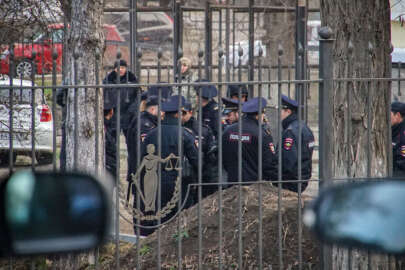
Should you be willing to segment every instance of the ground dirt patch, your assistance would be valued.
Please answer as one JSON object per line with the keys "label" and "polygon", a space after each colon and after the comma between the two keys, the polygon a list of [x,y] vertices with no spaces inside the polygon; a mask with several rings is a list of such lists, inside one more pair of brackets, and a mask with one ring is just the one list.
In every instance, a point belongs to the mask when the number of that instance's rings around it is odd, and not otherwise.
{"label": "ground dirt patch", "polygon": [[[222,223],[223,227],[222,240],[222,263],[225,269],[257,269],[259,249],[258,241],[259,233],[259,185],[241,186],[242,234],[242,251],[243,265],[238,267],[239,255],[239,187],[235,186],[222,192]],[[181,245],[182,269],[198,269],[198,238],[199,232],[198,205],[182,212],[180,220],[177,218],[162,227],[160,241],[161,269],[177,269],[178,265],[179,243],[179,238],[182,238]],[[279,260],[278,241],[279,237],[278,216],[278,189],[268,184],[261,186],[262,196],[262,236],[263,266],[279,269]],[[202,247],[202,261],[203,269],[218,269],[219,261],[219,221],[218,192],[201,201]],[[282,254],[285,269],[298,269],[298,194],[287,191],[282,191],[281,213],[282,221],[281,239],[283,247]],[[319,269],[319,243],[303,226],[302,237],[302,255],[303,269]],[[140,269],[157,269],[158,244],[156,232],[140,242]],[[122,244],[120,254],[120,263],[121,269],[136,269],[136,261],[137,247],[127,244]],[[100,251],[102,269],[111,269],[115,263],[111,247],[106,247]],[[302,199],[305,204],[313,198],[304,195]]]}

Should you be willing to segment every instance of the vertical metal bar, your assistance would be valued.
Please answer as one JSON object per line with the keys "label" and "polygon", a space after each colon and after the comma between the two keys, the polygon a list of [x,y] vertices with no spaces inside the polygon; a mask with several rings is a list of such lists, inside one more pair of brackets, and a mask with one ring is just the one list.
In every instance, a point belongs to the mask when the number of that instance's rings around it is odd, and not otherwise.
{"label": "vertical metal bar", "polygon": [[53,171],[56,172],[57,168],[56,160],[56,156],[57,150],[56,152],[57,147],[56,138],[57,134],[56,133],[56,87],[57,83],[56,72],[57,72],[56,68],[56,60],[58,56],[57,50],[54,47],[52,55],[52,107],[53,127],[53,153],[52,157]]}
{"label": "vertical metal bar", "polygon": [[173,81],[176,82],[178,81],[180,71],[178,69],[178,65],[177,65],[179,58],[178,54],[179,46],[179,33],[178,29],[179,13],[179,5],[178,1],[174,0],[173,1],[173,8],[172,8],[174,16],[174,26],[173,24],[174,31],[174,37],[173,56]]}
{"label": "vertical metal bar", "polygon": [[147,82],[149,85],[150,81],[150,68],[148,65],[147,70]]}
{"label": "vertical metal bar", "polygon": [[229,1],[231,0],[226,0],[226,5],[227,5],[225,13],[225,33],[226,38],[225,43],[225,50],[226,58],[225,56],[226,61],[225,65],[226,69],[226,81],[229,82],[230,80],[229,59],[230,53],[229,47],[230,45],[230,14]]}
{"label": "vertical metal bar", "polygon": [[205,75],[208,80],[212,80],[212,75],[210,71],[210,67],[212,66],[212,50],[211,52],[212,46],[212,11],[210,7],[210,2],[206,0],[205,5]]}
{"label": "vertical metal bar", "polygon": [[[101,130],[99,125],[100,119],[99,111],[100,113],[100,104],[99,100],[100,96],[99,94],[100,88],[96,87],[95,90],[95,97],[96,101],[95,106],[95,175],[98,176],[100,175],[100,168],[99,170],[100,164],[99,165],[100,156],[99,145],[100,135],[99,131]],[[100,84],[100,73],[99,69],[100,59],[100,52],[101,51],[97,50],[95,56],[95,65],[96,85]],[[99,268],[99,250],[98,246],[95,250],[95,269],[98,270]],[[55,121],[54,122],[54,135],[55,133],[54,142],[54,149],[55,151],[56,144]],[[56,81],[55,63],[53,65],[54,69],[53,75],[55,78],[55,83]],[[55,62],[57,56],[55,49],[54,51],[54,56],[53,58]],[[54,92],[53,93],[53,100],[56,102],[56,98]],[[55,108],[54,103],[53,104],[53,109]],[[56,90],[53,87],[53,91]],[[54,161],[54,167],[56,164]],[[53,169],[56,170],[56,167]]]}
{"label": "vertical metal bar", "polygon": [[[162,153],[162,129],[161,116],[160,118],[161,113],[162,97],[162,93],[161,88],[158,88],[158,120],[158,156],[161,157]],[[161,268],[161,218],[160,215],[158,219],[157,238],[158,242],[157,247],[157,269],[160,270]],[[161,164],[159,161],[158,168],[158,184],[159,182],[158,189],[158,211],[162,210],[161,209],[161,196],[162,192],[161,185],[162,181],[161,168]]]}
{"label": "vertical metal bar", "polygon": [[[371,127],[372,123],[371,122],[371,116],[372,118],[371,111],[371,103],[372,101],[370,95],[372,93],[371,88],[372,85],[370,80],[367,80],[367,106],[366,110],[367,116],[367,177],[371,177]],[[373,54],[373,46],[370,41],[368,46],[369,60],[369,78],[371,78],[372,70],[372,65],[371,65]]]}
{"label": "vertical metal bar", "polygon": [[[130,61],[131,69],[134,70],[138,61],[138,58],[136,53],[137,37],[137,7],[136,0],[128,0],[130,8],[129,12],[130,22]],[[139,72],[137,68],[136,70],[136,74],[139,80],[140,74],[140,70]]]}
{"label": "vertical metal bar", "polygon": [[[222,209],[222,193],[223,187],[221,183],[223,183],[222,178],[223,178],[222,169],[222,134],[223,132],[221,122],[220,120],[218,123],[218,140],[217,138],[218,144],[218,184],[219,182],[218,191],[218,208],[219,214],[218,212],[219,224],[219,248],[218,246],[219,251],[218,258],[219,264],[218,266],[220,270],[223,268],[222,263],[222,256],[223,242],[222,238],[223,232]],[[218,107],[221,108],[223,107],[222,100],[222,86],[218,92]],[[219,70],[222,70],[222,63],[221,59],[223,55],[223,51],[221,48],[218,52],[219,60],[218,64]],[[220,108],[218,111],[218,119],[222,119],[222,111]]]}
{"label": "vertical metal bar", "polygon": [[[398,62],[398,68],[397,66],[398,72],[398,79],[402,78],[401,77],[401,72],[402,62]],[[402,96],[401,85],[401,80],[398,80],[398,96]]]}
{"label": "vertical metal bar", "polygon": [[[263,123],[262,114],[262,110],[263,106],[261,96],[262,98],[262,86],[259,82],[258,88],[259,106],[259,125],[258,132],[259,130],[258,137],[259,135],[258,142],[258,182],[263,180],[262,170],[263,172],[262,163],[263,163],[262,156],[262,150],[263,140],[262,127]],[[263,238],[263,226],[262,222],[263,222],[262,192],[262,185],[260,185],[258,190],[259,208],[259,223],[258,234],[259,232],[258,238],[259,260],[259,269],[263,269],[263,244],[262,246]],[[259,49],[258,68],[258,81],[261,82],[262,80],[262,62],[263,50],[261,45]]]}
{"label": "vertical metal bar", "polygon": [[[278,239],[279,265],[279,269],[283,269],[283,256],[282,247],[283,249],[282,240],[282,212],[281,214],[282,208],[282,182],[281,184],[282,178],[282,151],[283,150],[279,149],[278,154],[278,211]],[[281,45],[279,45],[278,52],[278,79],[277,77],[278,83],[278,118],[277,116],[278,122],[278,144],[281,149],[282,141],[281,115],[281,107],[282,85],[281,81],[282,79],[282,61],[283,49]]]}
{"label": "vertical metal bar", "polygon": [[[243,176],[242,171],[242,118],[238,122],[238,231],[239,235],[238,242],[238,266],[241,270],[243,266],[243,245],[242,224],[242,191],[241,182],[243,181],[242,176]],[[239,51],[238,49],[239,56],[238,82],[241,82],[242,78],[241,69],[241,57],[243,54],[243,49],[239,44]],[[241,105],[241,101],[238,104],[238,115],[241,116],[242,114]],[[238,88],[238,97],[240,101],[242,98],[241,91],[241,87]]]}
{"label": "vertical metal bar", "polygon": [[[347,177],[350,178],[352,177],[351,166],[351,155],[350,144],[352,133],[352,121],[351,123],[352,117],[351,109],[352,107],[352,93],[350,90],[350,86],[353,86],[353,82],[348,81],[346,86],[347,104],[347,116],[346,123],[347,129],[346,133],[347,139],[346,137],[347,147],[346,145],[347,151],[347,166],[346,164],[347,170]],[[352,67],[353,66],[349,65],[353,50],[353,45],[351,41],[349,41],[348,46],[348,56],[349,60],[347,65],[348,71],[347,77],[350,78],[352,77]],[[350,261],[351,259],[350,253],[348,257]],[[351,268],[351,264],[349,261],[349,265]]]}
{"label": "vertical metal bar", "polygon": [[[143,55],[142,50],[141,48],[138,48],[136,53],[137,59],[136,63],[137,79],[139,84],[142,80],[141,78],[142,62],[141,60]],[[130,93],[127,93],[127,98],[129,94]],[[126,101],[129,102],[129,101],[130,100]]]}
{"label": "vertical metal bar", "polygon": [[200,86],[200,90],[198,96],[198,131],[198,139],[199,143],[198,152],[198,210],[197,208],[198,214],[198,261],[199,269],[202,269],[202,251],[203,247],[202,238],[202,219],[201,215],[202,187],[202,151],[201,147],[202,127],[202,103],[201,105],[202,99],[201,95],[202,91],[202,86]]}
{"label": "vertical metal bar", "polygon": [[10,106],[9,117],[9,128],[10,126],[9,135],[9,174],[11,175],[13,171],[13,167],[14,163],[13,158],[14,153],[13,152],[13,141],[12,137],[13,133],[13,125],[14,127],[13,120],[13,92],[14,90],[13,85],[14,69],[15,65],[14,58],[14,45],[11,45],[10,54],[10,65],[11,71],[10,69],[9,83],[10,87],[9,92],[9,102]]}
{"label": "vertical metal bar", "polygon": [[[301,204],[302,186],[301,182],[298,182],[297,186],[298,190],[298,201],[297,206],[298,218],[297,216],[298,222],[298,266],[299,270],[303,269],[302,268],[302,214],[301,210],[302,206]],[[303,111],[303,107],[305,103],[299,103],[298,110],[298,119],[299,123],[298,132],[298,180],[302,180],[302,127]],[[304,88],[302,83],[298,83],[298,85],[297,99],[300,101],[305,101],[303,92]],[[303,61],[304,50],[300,50],[298,53],[298,57],[299,63]],[[302,65],[300,65],[297,70],[302,75]]]}
{"label": "vertical metal bar", "polygon": [[[120,163],[120,134],[121,104],[121,89],[120,87],[117,88],[116,107],[117,105],[116,115],[116,174],[115,185],[116,183],[115,192],[116,190],[115,199],[115,204],[116,209],[115,214],[115,244],[116,268],[117,270],[120,268],[119,259],[119,201],[119,195]],[[119,51],[117,54],[117,60],[116,64],[117,68],[116,84],[120,84],[120,73],[119,75],[121,54]]]}
{"label": "vertical metal bar", "polygon": [[[183,138],[182,115],[182,108],[184,105],[182,100],[182,96],[179,92],[178,101],[179,106],[178,109],[178,156],[180,157],[179,162],[180,168],[183,168],[182,164],[183,150]],[[178,220],[178,256],[178,269],[181,270],[182,268],[182,241],[181,222],[182,218],[181,217],[181,212],[180,212],[177,220]],[[182,189],[180,189],[180,198],[181,198],[178,202],[178,211],[180,211],[182,203],[183,194],[182,193]],[[202,166],[200,153],[201,151],[201,147],[198,148],[199,152],[199,169],[201,165]],[[178,170],[178,175],[179,179],[182,179],[182,170]],[[201,145],[201,133],[199,133],[199,141],[199,145]],[[202,130],[200,128],[199,132]],[[179,68],[178,70],[180,70],[180,66]],[[180,65],[180,61],[179,64]]]}
{"label": "vertical metal bar", "polygon": [[31,87],[32,85],[31,92],[31,143],[31,165],[32,171],[35,171],[35,132],[36,134],[35,129],[36,125],[35,124],[36,105],[36,101],[35,76],[35,59],[37,54],[35,50],[33,51],[32,52],[32,56],[34,60],[31,63],[32,70],[31,75]]}
{"label": "vertical metal bar", "polygon": [[[332,101],[333,79],[333,56],[332,56],[334,40],[332,38],[331,40],[332,32],[329,27],[322,27],[319,32],[320,38],[320,43],[319,50],[320,54],[319,61],[319,77],[321,81],[319,85],[319,146],[319,170],[320,188],[326,185],[327,181],[332,179],[332,148],[329,143],[332,139],[332,128],[333,110]],[[322,249],[321,269],[330,269],[332,260],[331,255],[331,248],[324,245]]]}
{"label": "vertical metal bar", "polygon": [[[249,63],[248,80],[253,82],[254,78],[254,12],[253,10],[254,0],[249,0],[248,12],[249,16],[249,24],[248,28],[249,34],[248,33],[249,39],[248,37],[249,47],[249,52],[248,50],[249,58]],[[252,98],[254,93],[253,90],[254,89],[253,85],[249,84],[248,92],[249,94],[249,98]]]}
{"label": "vertical metal bar", "polygon": [[[303,57],[299,58],[299,55],[301,50],[305,51],[306,45],[306,0],[297,0],[296,9],[296,33],[295,35],[297,47],[296,48],[295,57],[296,61],[295,70],[295,76],[296,80],[304,79],[305,73],[305,68],[304,64]],[[297,100],[299,104],[303,105],[304,104],[303,100]],[[298,95],[298,94],[296,88],[295,95],[296,100]]]}
{"label": "vertical metal bar", "polygon": [[76,171],[78,168],[78,87],[77,89],[78,83],[78,70],[77,72],[78,66],[77,61],[79,57],[79,54],[76,50],[74,53],[74,82],[75,86],[74,91],[74,157],[73,166]]}
{"label": "vertical metal bar", "polygon": [[[236,18],[235,12],[233,9],[232,16],[232,49],[233,47],[232,56],[232,66],[233,64],[232,73],[232,79],[234,82],[235,78],[235,43],[236,36],[235,32]],[[235,5],[235,0],[233,0],[233,5]]]}

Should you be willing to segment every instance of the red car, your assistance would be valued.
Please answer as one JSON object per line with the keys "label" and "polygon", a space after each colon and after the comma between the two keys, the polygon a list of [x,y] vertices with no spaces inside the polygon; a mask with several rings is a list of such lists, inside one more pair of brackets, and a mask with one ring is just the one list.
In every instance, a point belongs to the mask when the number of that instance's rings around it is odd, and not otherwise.
{"label": "red car", "polygon": [[[59,57],[56,60],[57,66],[56,68],[58,73],[61,72],[62,63],[63,35],[63,26],[62,22],[57,24],[52,24],[47,27],[51,30],[47,33],[41,33],[34,37],[33,42],[15,44],[14,51],[14,57],[16,65],[16,69],[15,72],[16,76],[30,77],[32,73],[32,51],[35,50],[37,54],[35,58],[36,70],[36,74],[48,73],[52,72],[52,52],[55,47]],[[115,25],[104,24],[103,27],[107,46],[105,54],[115,54],[118,45],[124,42]],[[7,46],[0,47],[0,74],[9,74],[9,51]]]}

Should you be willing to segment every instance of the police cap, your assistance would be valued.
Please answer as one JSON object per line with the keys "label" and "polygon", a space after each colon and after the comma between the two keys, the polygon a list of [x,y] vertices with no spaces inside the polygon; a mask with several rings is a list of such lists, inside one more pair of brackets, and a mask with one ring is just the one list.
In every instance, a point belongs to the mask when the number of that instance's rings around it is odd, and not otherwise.
{"label": "police cap", "polygon": [[218,92],[217,88],[213,85],[203,85],[205,86],[201,86],[201,88],[199,88],[196,94],[199,95],[201,95],[202,98],[209,99],[213,98],[217,96]]}
{"label": "police cap", "polygon": [[223,105],[224,105],[223,114],[225,115],[233,111],[238,110],[239,106],[239,101],[237,100],[232,99],[224,97],[222,97]]}
{"label": "police cap", "polygon": [[292,99],[291,99],[285,95],[282,95],[282,105],[283,109],[289,109],[295,111],[297,110],[298,106],[298,102]]}
{"label": "police cap", "polygon": [[259,113],[260,109],[259,107],[260,105],[260,100],[262,101],[261,104],[262,111],[264,110],[267,104],[267,102],[265,98],[261,97],[257,97],[252,99],[251,99],[244,103],[242,107],[242,112],[245,113]]}
{"label": "police cap", "polygon": [[170,86],[163,86],[157,85],[153,85],[148,87],[147,96],[158,96],[159,94],[159,89],[161,89],[161,94],[162,100],[165,100],[169,98],[172,94],[172,87]]}
{"label": "police cap", "polygon": [[391,104],[391,111],[394,112],[398,112],[402,114],[405,114],[405,103],[399,102],[400,101],[396,101]]}
{"label": "police cap", "polygon": [[228,85],[228,95],[231,97],[235,96],[239,96],[239,88],[241,91],[241,95],[248,95],[248,91],[246,85],[242,84],[238,84],[240,85]]}
{"label": "police cap", "polygon": [[183,107],[183,111],[189,112],[193,110],[192,105],[190,102],[186,101]]}
{"label": "police cap", "polygon": [[162,111],[165,112],[177,112],[179,109],[183,110],[183,108],[186,103],[186,99],[182,96],[180,96],[180,101],[179,99],[179,95],[173,95],[168,98],[166,102],[162,103]]}
{"label": "police cap", "polygon": [[153,106],[159,105],[158,104],[158,97],[156,96],[149,96],[146,100],[146,107]]}

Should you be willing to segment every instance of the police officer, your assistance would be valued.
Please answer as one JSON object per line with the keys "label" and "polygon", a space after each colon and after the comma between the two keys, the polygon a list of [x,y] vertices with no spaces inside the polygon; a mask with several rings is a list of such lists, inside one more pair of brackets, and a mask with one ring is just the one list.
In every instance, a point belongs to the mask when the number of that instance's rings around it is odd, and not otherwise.
{"label": "police officer", "polygon": [[[217,149],[217,145],[212,131],[210,127],[202,123],[201,128],[201,147],[203,155],[202,179],[204,183],[216,183],[218,174]],[[182,121],[184,126],[190,130],[194,136],[196,141],[199,141],[199,124],[198,120],[193,117],[193,111],[191,103],[186,102],[183,112]],[[213,193],[218,190],[217,186],[211,185],[213,186],[206,186],[202,187],[202,196],[205,197]],[[198,196],[196,196],[195,202],[198,202]]]}
{"label": "police officer", "polygon": [[223,105],[224,107],[222,112],[223,118],[222,124],[224,129],[228,126],[239,121],[239,111],[238,113],[239,107],[239,101],[237,100],[224,97],[222,97]]}
{"label": "police officer", "polygon": [[[217,96],[218,92],[217,88],[213,85],[204,85],[196,88],[196,95],[197,93],[196,102],[196,108],[198,108],[198,103],[200,99],[200,95],[201,97],[202,117],[202,121],[211,128],[213,132],[215,137],[217,137],[218,131],[218,104],[213,98]],[[201,82],[206,81],[205,79]]]}
{"label": "police officer", "polygon": [[[259,113],[261,109],[262,113],[267,103],[265,99],[261,97],[261,108],[259,108],[260,104],[259,98],[253,98],[243,104],[242,111],[244,114],[240,122],[231,125],[225,130],[222,138],[223,144],[223,164],[224,168],[228,174],[228,182],[238,182],[238,165],[242,166],[242,177],[241,181],[245,182],[258,181],[258,157],[259,129],[262,129],[262,145],[260,146],[262,150],[262,170],[263,180],[277,180],[277,157],[273,140],[269,130],[264,128],[264,126],[259,126]],[[239,164],[238,157],[238,142],[241,141],[242,147],[242,160]],[[241,137],[239,131],[239,123],[243,124],[242,125]]]}
{"label": "police officer", "polygon": [[[182,181],[182,196],[181,200],[184,200],[187,185],[191,182],[190,178],[186,177],[189,173],[188,170],[196,171],[198,166],[198,148],[194,136],[183,127],[178,127],[178,119],[180,117],[177,110],[185,104],[185,99],[181,96],[179,102],[179,95],[170,96],[167,101],[162,104],[162,110],[164,113],[164,117],[162,121],[161,132],[161,152],[160,161],[171,159],[171,161],[161,165],[161,182],[159,184],[161,188],[161,208],[164,208],[168,202],[172,199],[178,179],[178,173],[174,156],[179,158],[178,148],[179,148],[178,142],[179,132],[182,134],[182,147],[184,156],[182,160],[182,174],[188,181]],[[158,136],[159,128],[157,127],[149,131],[144,138],[142,145],[142,157],[149,155],[154,151],[152,154],[157,155],[158,151]],[[160,222],[164,222],[171,218],[177,211],[177,202],[175,207],[171,210],[170,213],[162,218]],[[147,235],[152,233],[155,229],[141,229],[141,235]],[[142,202],[140,206],[141,211],[145,211],[145,206]],[[155,200],[156,204],[155,209],[158,209],[158,199]],[[151,225],[156,224],[156,221],[148,223]],[[157,213],[146,213],[144,214],[152,215]],[[186,205],[192,203],[187,200]]]}
{"label": "police officer", "polygon": [[241,84],[237,85],[228,85],[228,96],[232,99],[238,101],[239,101],[239,90],[241,93],[241,98],[240,100],[242,103],[247,101],[248,99],[248,92],[247,88],[245,84]]}
{"label": "police officer", "polygon": [[[301,180],[306,180],[311,178],[312,168],[312,157],[314,145],[314,137],[312,132],[305,122],[299,121],[297,115],[298,105],[297,101],[291,99],[284,95],[282,95],[282,104],[281,115],[283,132],[282,133],[282,145],[279,147],[282,151],[282,180],[298,180],[298,164],[299,130],[301,122],[301,134]],[[298,192],[298,183],[283,183],[283,188],[296,192]],[[308,182],[303,182],[301,186],[302,192],[306,189]]]}
{"label": "police officer", "polygon": [[128,169],[127,180],[131,182],[131,174],[136,172],[135,171],[137,163],[137,144],[142,142],[144,138],[149,131],[157,126],[158,122],[158,96],[151,96],[146,99],[145,106],[145,110],[140,113],[140,128],[138,133],[138,118],[136,117],[133,118],[129,127],[127,136],[128,138]]}
{"label": "police officer", "polygon": [[405,175],[405,115],[405,103],[400,102],[396,101],[391,104],[391,119],[392,137],[393,159],[393,177],[404,177]]}

